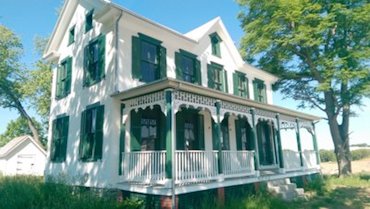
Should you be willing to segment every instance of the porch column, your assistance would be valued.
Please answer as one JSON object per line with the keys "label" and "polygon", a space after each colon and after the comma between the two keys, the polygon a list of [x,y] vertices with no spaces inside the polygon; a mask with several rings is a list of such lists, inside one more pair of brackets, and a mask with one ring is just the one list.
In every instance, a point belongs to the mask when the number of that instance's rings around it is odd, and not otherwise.
{"label": "porch column", "polygon": [[316,155],[316,162],[318,166],[321,162],[320,161],[320,154],[318,148],[316,134],[315,128],[315,124],[316,123],[312,122],[313,133],[312,134],[313,144]]}
{"label": "porch column", "polygon": [[252,125],[251,129],[253,138],[254,149],[255,153],[254,159],[255,165],[255,170],[259,170],[260,167],[259,156],[258,140],[257,136],[256,123],[257,122],[255,116],[255,111],[253,107],[250,111],[251,111],[252,117]]}
{"label": "porch column", "polygon": [[123,153],[125,148],[125,144],[126,126],[126,122],[124,117],[127,117],[127,115],[124,115],[125,104],[121,104],[120,110],[121,108],[120,115],[121,115],[120,120],[120,128],[119,145],[119,162],[118,169],[119,167],[118,174],[121,175],[123,174]]}
{"label": "porch column", "polygon": [[217,120],[215,126],[216,124],[216,130],[218,137],[217,135],[218,141],[218,161],[219,173],[221,174],[223,173],[222,162],[222,149],[223,143],[221,127],[221,118],[220,114],[221,106],[221,101],[219,100],[217,100],[215,104],[216,108]]}
{"label": "porch column", "polygon": [[175,147],[173,146],[177,143],[175,143],[175,138],[173,135],[175,129],[173,107],[173,100],[172,95],[173,91],[171,90],[166,90],[165,93],[165,100],[166,120],[166,162],[165,166],[166,176],[167,179],[171,179],[174,178],[174,169],[173,159],[175,151]]}
{"label": "porch column", "polygon": [[300,132],[299,120],[297,118],[296,120],[296,126],[297,126],[296,130],[296,134],[298,149],[300,161],[301,167],[305,166],[304,165],[303,162],[303,158],[301,145]]}
{"label": "porch column", "polygon": [[276,115],[277,126],[277,130],[276,132],[277,138],[278,154],[280,168],[283,169],[284,167],[284,162],[282,146],[282,142],[280,130],[280,115],[278,112]]}

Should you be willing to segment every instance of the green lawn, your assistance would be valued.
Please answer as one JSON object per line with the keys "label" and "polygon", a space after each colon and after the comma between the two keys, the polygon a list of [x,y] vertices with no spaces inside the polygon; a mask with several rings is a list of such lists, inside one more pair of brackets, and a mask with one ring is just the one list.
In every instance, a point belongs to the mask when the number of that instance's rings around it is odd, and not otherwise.
{"label": "green lawn", "polygon": [[[7,209],[81,209],[122,209],[139,209],[142,202],[135,200],[129,200],[119,204],[114,198],[103,198],[98,195],[81,188],[74,188],[58,184],[45,184],[41,178],[21,176],[22,177],[0,177],[0,209]],[[227,200],[224,208],[235,209],[278,209],[317,208],[340,209],[363,209],[370,208],[370,174],[358,174],[349,177],[341,178],[326,176],[322,179],[317,179],[305,186],[306,197],[302,199],[291,202],[286,202],[262,192],[262,193]],[[197,207],[200,209],[216,209],[221,208],[216,206],[215,201],[207,200],[204,205]]]}

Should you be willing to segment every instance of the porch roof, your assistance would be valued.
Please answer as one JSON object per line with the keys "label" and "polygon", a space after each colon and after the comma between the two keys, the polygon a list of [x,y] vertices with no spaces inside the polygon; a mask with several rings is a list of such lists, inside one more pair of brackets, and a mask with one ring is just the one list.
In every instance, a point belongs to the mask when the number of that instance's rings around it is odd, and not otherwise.
{"label": "porch roof", "polygon": [[161,91],[167,89],[171,89],[183,91],[200,95],[204,96],[211,97],[224,101],[232,102],[238,104],[247,106],[252,108],[265,110],[289,116],[307,120],[312,121],[317,121],[321,119],[320,117],[309,114],[304,113],[286,108],[274,105],[256,102],[256,101],[244,98],[227,93],[205,87],[182,81],[170,78],[165,78],[160,80],[139,86],[128,90],[115,93],[110,96],[121,99],[122,101],[148,94],[155,92]]}

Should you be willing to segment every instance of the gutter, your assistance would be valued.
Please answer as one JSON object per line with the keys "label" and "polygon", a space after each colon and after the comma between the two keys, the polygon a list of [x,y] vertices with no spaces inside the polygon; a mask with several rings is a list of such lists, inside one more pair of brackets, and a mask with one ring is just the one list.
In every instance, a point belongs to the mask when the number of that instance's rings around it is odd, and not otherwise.
{"label": "gutter", "polygon": [[114,73],[115,77],[114,92],[118,92],[118,62],[119,56],[118,52],[119,42],[119,22],[123,15],[123,11],[121,10],[120,14],[115,23],[115,51],[115,70],[114,68],[115,72]]}

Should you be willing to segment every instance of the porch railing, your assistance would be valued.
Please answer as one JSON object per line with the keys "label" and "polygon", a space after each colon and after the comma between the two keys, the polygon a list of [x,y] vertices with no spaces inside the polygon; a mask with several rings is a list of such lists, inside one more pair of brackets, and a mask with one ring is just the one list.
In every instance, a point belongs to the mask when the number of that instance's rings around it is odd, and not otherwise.
{"label": "porch railing", "polygon": [[159,182],[164,181],[166,177],[165,174],[165,169],[166,151],[141,151],[135,152],[123,153],[123,173],[125,180],[130,181],[135,181],[144,183],[148,183]]}
{"label": "porch railing", "polygon": [[175,165],[176,172],[175,183],[182,183],[198,181],[207,180],[211,180],[217,177],[219,173],[218,162],[218,155],[217,151],[198,151],[193,150],[189,151],[176,151],[175,153],[176,167]]}
{"label": "porch railing", "polygon": [[283,150],[284,165],[284,169],[289,172],[290,171],[297,171],[302,169],[300,162],[300,158],[299,153],[298,151],[288,150]]}
{"label": "porch railing", "polygon": [[254,164],[254,151],[222,151],[222,165],[223,173],[227,176],[243,176],[252,175],[255,173]]}
{"label": "porch railing", "polygon": [[305,150],[304,152],[303,150],[304,166],[307,168],[317,168],[319,167],[316,157],[316,151],[312,150]]}

